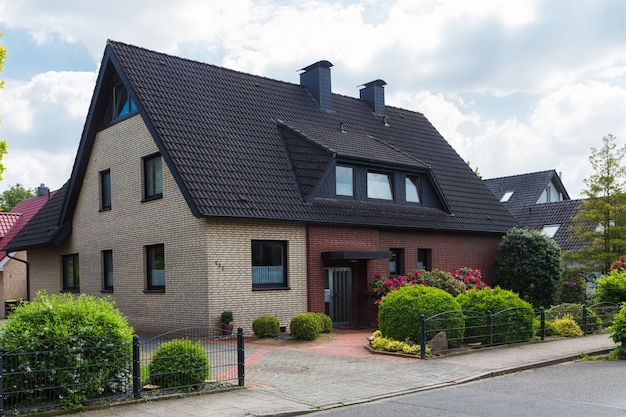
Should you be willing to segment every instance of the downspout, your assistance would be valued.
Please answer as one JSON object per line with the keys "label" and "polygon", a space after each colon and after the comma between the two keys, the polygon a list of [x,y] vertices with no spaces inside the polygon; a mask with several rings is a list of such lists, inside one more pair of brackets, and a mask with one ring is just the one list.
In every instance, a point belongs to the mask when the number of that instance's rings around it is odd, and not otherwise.
{"label": "downspout", "polygon": [[17,258],[13,257],[12,255],[7,253],[7,257],[14,260],[24,263],[26,266],[26,286],[27,298],[26,296],[27,301],[30,301],[30,277],[29,264],[27,261]]}

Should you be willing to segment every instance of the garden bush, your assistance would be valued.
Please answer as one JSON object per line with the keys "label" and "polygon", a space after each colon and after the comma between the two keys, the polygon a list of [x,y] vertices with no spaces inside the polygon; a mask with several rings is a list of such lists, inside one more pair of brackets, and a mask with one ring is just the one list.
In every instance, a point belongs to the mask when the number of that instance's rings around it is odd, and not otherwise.
{"label": "garden bush", "polygon": [[626,302],[626,269],[620,267],[620,268],[615,269],[606,274],[601,276],[596,282],[595,299],[596,297],[597,302],[602,302],[617,303]]}
{"label": "garden bush", "polygon": [[[480,291],[472,291],[459,295],[456,299],[462,310],[466,320],[465,337],[466,342],[480,342],[484,344],[491,342],[495,344],[528,341],[533,335],[534,310],[531,304],[523,300],[514,292],[497,287]],[[488,310],[492,313],[492,323],[493,333],[490,340],[486,314]]]}
{"label": "garden bush", "polygon": [[162,343],[158,346],[148,367],[148,371],[150,383],[164,389],[169,388],[175,388],[188,389],[197,388],[205,382],[210,376],[209,360],[202,346],[199,342],[193,342],[187,339],[176,339]]}
{"label": "garden bush", "polygon": [[[583,307],[581,304],[565,303],[550,308],[550,309],[545,310],[545,320],[554,322],[555,320],[564,318],[566,315],[570,315],[571,317],[581,329],[584,329],[584,322]],[[593,332],[598,331],[602,326],[602,321],[593,310],[587,308],[587,332]]]}
{"label": "garden bush", "polygon": [[277,337],[280,333],[280,326],[279,321],[276,316],[268,315],[263,315],[254,319],[252,325],[252,329],[255,335],[259,338],[272,338]]}
{"label": "garden bush", "polygon": [[564,270],[558,286],[558,301],[561,303],[574,303],[583,304],[586,300],[586,277],[588,273],[587,269],[580,267],[570,268]]}
{"label": "garden bush", "polygon": [[290,323],[290,331],[292,336],[297,339],[311,341],[316,339],[320,334],[322,325],[320,319],[317,315],[317,313],[312,313],[302,313],[293,317]]}
{"label": "garden bush", "polygon": [[615,350],[618,356],[622,357],[626,357],[626,303],[624,303],[617,314],[614,316],[613,323],[610,328],[611,332],[610,336],[613,341],[620,344]]}
{"label": "garden bush", "polygon": [[[371,341],[371,346],[375,351],[398,352],[411,355],[421,355],[421,346],[418,344],[410,344],[406,342],[391,339],[383,337],[380,330],[376,330],[373,334],[373,337]],[[430,354],[430,347],[426,346],[426,353]]]}
{"label": "garden bush", "polygon": [[422,271],[419,276],[422,282],[431,287],[442,289],[452,295],[453,297],[466,291],[466,285],[463,281],[456,278],[450,273],[448,272],[435,269],[431,271]]}
{"label": "garden bush", "polygon": [[427,319],[446,312],[426,324],[426,339],[429,340],[442,330],[446,332],[449,347],[457,347],[464,333],[464,320],[458,304],[452,295],[443,290],[423,285],[415,285],[401,288],[390,293],[382,299],[378,310],[379,327],[383,337],[401,341],[413,340],[416,344],[421,344],[420,329],[420,315],[424,314]]}
{"label": "garden bush", "polygon": [[[125,389],[132,374],[132,343],[133,331],[125,318],[109,299],[83,295],[74,297],[70,294],[50,295],[40,291],[32,302],[26,302],[17,307],[0,331],[0,343],[6,356],[3,364],[5,392],[28,390],[29,400],[35,404],[52,396],[61,399],[62,404],[69,407],[78,407],[89,400],[121,392]],[[16,399],[8,394],[5,399],[9,407]],[[12,352],[21,354],[17,356],[7,355]]]}
{"label": "garden bush", "polygon": [[583,331],[573,318],[571,314],[566,314],[561,318],[559,318],[554,321],[554,325],[556,334],[564,336],[583,336]]}
{"label": "garden bush", "polygon": [[330,317],[323,313],[313,313],[317,316],[320,326],[320,333],[331,333],[332,331],[332,321]]}

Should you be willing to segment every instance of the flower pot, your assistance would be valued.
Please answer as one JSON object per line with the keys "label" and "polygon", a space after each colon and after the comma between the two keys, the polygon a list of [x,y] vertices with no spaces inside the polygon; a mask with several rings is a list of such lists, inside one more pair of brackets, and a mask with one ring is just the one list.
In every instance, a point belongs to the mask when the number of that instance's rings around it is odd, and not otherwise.
{"label": "flower pot", "polygon": [[221,326],[221,332],[223,336],[231,336],[233,331],[234,326],[231,322],[231,324],[226,324],[222,323]]}

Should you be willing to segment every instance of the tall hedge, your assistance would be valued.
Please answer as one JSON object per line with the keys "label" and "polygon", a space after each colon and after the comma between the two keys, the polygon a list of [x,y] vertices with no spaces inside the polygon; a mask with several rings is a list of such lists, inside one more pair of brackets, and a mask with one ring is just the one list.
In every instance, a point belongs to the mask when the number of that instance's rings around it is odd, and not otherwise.
{"label": "tall hedge", "polygon": [[[131,378],[132,348],[133,329],[129,326],[127,320],[109,300],[86,295],[74,297],[70,294],[50,295],[39,293],[34,301],[25,303],[18,307],[0,330],[0,343],[6,356],[3,362],[5,399],[10,406],[27,392],[29,400],[35,404],[51,395],[62,399],[62,403],[69,406],[80,405],[92,399],[123,391]],[[12,396],[8,391],[21,393]]]}
{"label": "tall hedge", "polygon": [[[497,287],[492,289],[485,289],[478,291],[470,291],[455,297],[463,311],[466,321],[465,340],[469,342],[495,343],[493,344],[526,341],[532,337],[533,331],[534,310],[531,304],[523,300],[514,292]],[[487,325],[487,311],[492,312],[492,336]]]}
{"label": "tall hedge", "polygon": [[380,301],[378,314],[380,331],[384,337],[400,341],[411,340],[421,344],[420,325],[420,317],[423,313],[427,319],[445,313],[437,318],[429,321],[426,327],[426,337],[427,341],[440,331],[445,331],[450,347],[456,347],[461,341],[464,331],[464,321],[459,305],[451,294],[443,290],[423,285],[415,285],[401,288],[390,293]]}

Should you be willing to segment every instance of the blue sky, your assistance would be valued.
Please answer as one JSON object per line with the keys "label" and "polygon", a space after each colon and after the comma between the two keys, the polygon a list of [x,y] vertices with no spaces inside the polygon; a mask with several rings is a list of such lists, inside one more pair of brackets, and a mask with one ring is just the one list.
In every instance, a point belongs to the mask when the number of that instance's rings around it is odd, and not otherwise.
{"label": "blue sky", "polygon": [[331,60],[333,92],[358,97],[358,85],[380,78],[386,81],[386,104],[422,112],[465,160],[487,178],[551,169],[559,171],[572,198],[579,197],[589,170],[590,147],[601,147],[603,135],[614,134],[620,145],[626,143],[626,29],[626,2],[620,0],[480,1],[458,0],[273,1],[265,0],[177,0],[124,1],[62,0],[0,0],[0,28],[8,54],[0,78],[6,82],[0,93],[0,137],[7,140],[10,153],[3,158],[6,168],[0,192],[18,182],[31,188],[43,183],[56,190],[69,178],[107,38],[159,51],[298,84],[298,70],[321,59]]}

